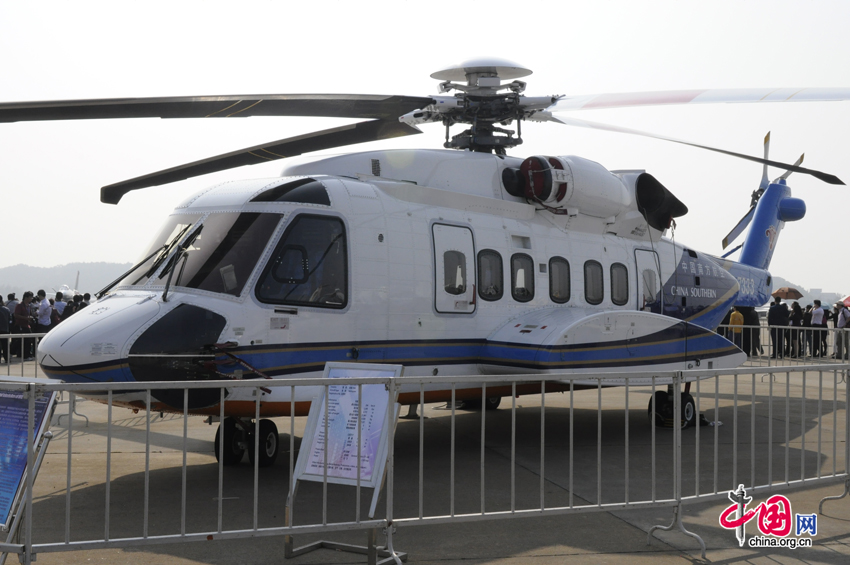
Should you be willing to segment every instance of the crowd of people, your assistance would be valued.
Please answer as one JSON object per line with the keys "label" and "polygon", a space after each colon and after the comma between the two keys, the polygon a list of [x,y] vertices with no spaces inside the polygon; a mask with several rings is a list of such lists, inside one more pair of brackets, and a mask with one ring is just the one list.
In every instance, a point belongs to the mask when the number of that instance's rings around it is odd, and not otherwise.
{"label": "crowd of people", "polygon": [[89,293],[65,297],[62,292],[57,292],[54,298],[48,298],[44,289],[37,292],[25,291],[19,301],[14,293],[8,293],[6,302],[0,295],[0,364],[10,363],[11,357],[16,356],[28,361],[34,359],[36,342],[35,338],[26,338],[22,340],[11,340],[11,350],[9,346],[9,340],[3,336],[11,334],[45,334],[78,311],[90,304],[91,298]]}
{"label": "crowd of people", "polygon": [[850,355],[850,330],[836,333],[831,356],[828,350],[828,330],[831,321],[833,329],[850,329],[850,309],[842,303],[836,303],[832,310],[823,307],[820,300],[815,300],[803,309],[798,302],[794,301],[790,308],[777,297],[771,305],[767,317],[773,348],[771,358],[798,357],[826,358],[829,354],[832,358],[846,360]]}

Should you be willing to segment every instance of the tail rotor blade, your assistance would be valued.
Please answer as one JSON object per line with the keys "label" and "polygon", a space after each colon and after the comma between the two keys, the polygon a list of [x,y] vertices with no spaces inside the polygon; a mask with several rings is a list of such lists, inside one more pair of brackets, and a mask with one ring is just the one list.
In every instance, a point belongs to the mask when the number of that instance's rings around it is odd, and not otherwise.
{"label": "tail rotor blade", "polygon": [[755,207],[751,207],[749,211],[745,215],[729,233],[725,237],[722,242],[722,248],[725,249],[747,228],[753,218],[755,210]]}
{"label": "tail rotor blade", "polygon": [[[762,190],[766,189],[769,184],[769,180],[767,170],[767,163],[763,163],[763,175],[759,187]],[[765,137],[764,142],[764,160],[767,161],[769,153],[770,137],[770,132],[768,132]]]}

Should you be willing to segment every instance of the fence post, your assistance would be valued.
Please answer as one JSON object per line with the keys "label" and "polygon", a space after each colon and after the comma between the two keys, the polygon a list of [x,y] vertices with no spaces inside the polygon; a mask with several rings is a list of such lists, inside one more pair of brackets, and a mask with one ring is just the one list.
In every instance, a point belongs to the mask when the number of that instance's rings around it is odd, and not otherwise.
{"label": "fence post", "polygon": [[[396,379],[392,377],[388,379],[387,388],[388,399],[387,416],[387,432],[386,436],[387,440],[386,487],[386,499],[387,503],[386,516],[386,527],[385,531],[386,539],[386,549],[392,559],[399,565],[402,563],[399,557],[396,553],[393,547],[393,533],[395,528],[393,522],[393,507],[394,499],[393,495],[394,487],[394,443],[396,416],[395,401],[397,395],[397,386]],[[379,484],[377,488],[381,488]]]}
{"label": "fence post", "polygon": [[673,414],[673,438],[674,472],[673,485],[674,491],[673,496],[676,503],[672,522],[667,526],[658,525],[651,527],[647,535],[647,544],[648,546],[655,530],[669,531],[676,528],[683,533],[697,540],[700,545],[702,558],[706,559],[706,546],[701,537],[685,528],[682,519],[682,478],[681,465],[682,461],[681,448],[682,415],[681,396],[681,384],[683,380],[683,373],[679,371],[674,374],[672,385],[674,394],[673,403],[674,407]]}

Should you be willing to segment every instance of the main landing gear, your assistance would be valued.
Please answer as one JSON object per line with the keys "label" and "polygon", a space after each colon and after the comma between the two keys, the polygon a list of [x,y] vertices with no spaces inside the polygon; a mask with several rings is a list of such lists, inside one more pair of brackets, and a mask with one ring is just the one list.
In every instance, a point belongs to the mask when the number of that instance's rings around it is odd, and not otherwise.
{"label": "main landing gear", "polygon": [[[655,391],[654,397],[655,401],[655,412],[653,415],[653,398],[650,399],[647,411],[650,422],[657,427],[673,427],[674,415],[673,389],[672,385],[668,385],[667,391],[659,390]],[[696,408],[694,399],[687,390],[681,393],[681,419],[680,424],[683,429],[696,425],[699,417],[696,412]]]}
{"label": "main landing gear", "polygon": [[[458,408],[462,410],[479,411],[482,409],[482,401],[480,397],[475,399],[469,399],[461,401]],[[488,410],[497,410],[503,397],[497,396],[495,397],[488,397],[484,400],[483,405],[484,409]]]}
{"label": "main landing gear", "polygon": [[[233,417],[227,417],[219,426],[215,436],[215,456],[218,462],[220,457],[223,465],[227,466],[239,464],[247,450],[250,463],[254,464],[255,459],[258,455],[258,463],[260,467],[270,466],[275,462],[279,449],[279,437],[277,428],[273,420],[261,419],[258,426],[249,420]],[[255,453],[255,433],[259,433],[259,451]],[[223,437],[223,447],[221,443]]]}

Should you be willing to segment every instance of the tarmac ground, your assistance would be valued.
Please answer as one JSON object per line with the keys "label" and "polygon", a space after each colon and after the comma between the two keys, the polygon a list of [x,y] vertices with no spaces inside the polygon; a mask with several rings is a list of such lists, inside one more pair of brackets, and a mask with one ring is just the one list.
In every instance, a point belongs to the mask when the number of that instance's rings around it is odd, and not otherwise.
{"label": "tarmac ground", "polygon": [[[414,564],[560,564],[572,559],[582,563],[703,563],[697,541],[677,531],[659,532],[647,545],[647,532],[655,525],[669,525],[675,515],[671,507],[637,508],[432,524],[408,523],[405,518],[480,513],[483,503],[487,511],[510,511],[512,488],[514,509],[525,510],[548,507],[647,500],[654,490],[659,501],[672,496],[672,430],[655,428],[655,456],[651,455],[653,430],[647,420],[648,388],[630,388],[626,415],[624,388],[575,392],[571,416],[569,393],[548,393],[542,410],[540,394],[516,398],[516,443],[510,441],[513,422],[510,397],[495,411],[484,411],[485,429],[482,448],[482,412],[457,410],[454,425],[444,404],[426,404],[424,420],[399,420],[395,441],[394,514],[399,522],[393,545]],[[700,413],[723,424],[682,430],[683,496],[719,492],[712,499],[691,501],[683,506],[683,525],[706,541],[708,563],[850,563],[850,497],[825,503],[817,524],[812,547],[784,548],[739,547],[734,531],[721,528],[718,517],[731,504],[725,494],[738,483],[791,480],[844,473],[846,386],[825,372],[822,392],[817,375],[792,373],[787,384],[781,375],[771,388],[770,379],[744,377],[736,394],[730,377],[719,380],[716,411],[713,383],[700,385]],[[67,528],[71,541],[103,539],[106,522],[106,468],[107,406],[81,399],[75,417],[69,434],[68,404],[60,405],[52,420],[53,437],[35,485],[33,508],[33,542],[62,542]],[[149,536],[181,532],[183,416],[150,414],[149,474],[145,480],[147,414],[113,407],[109,500],[109,537],[142,537],[146,490],[148,499]],[[263,564],[284,562],[283,536],[250,536],[243,538],[104,549],[38,553],[38,564]],[[212,449],[216,426],[190,416],[187,429],[186,532],[208,532],[217,530],[219,468]],[[258,469],[256,516],[260,527],[284,526],[290,461],[297,453],[306,418],[296,418],[294,431],[288,417],[275,419],[283,448],[274,466]],[[254,527],[254,468],[246,459],[241,464],[223,468],[223,529]],[[823,497],[840,495],[845,488],[843,477],[778,491],[789,499],[794,513],[815,514]],[[324,497],[321,483],[301,483],[294,507],[295,524],[321,523]],[[328,522],[354,520],[356,504],[353,486],[328,485]],[[366,556],[324,549],[293,558],[291,563],[366,563]],[[366,531],[334,531],[296,537],[296,546],[321,539],[364,545]],[[372,491],[364,488],[360,505],[363,519]],[[754,494],[752,507],[771,496],[764,492]],[[754,520],[747,525],[747,537],[758,535]],[[384,496],[378,502],[378,517],[384,516]],[[71,460],[70,497],[67,463]],[[420,436],[422,448],[420,495]]]}

